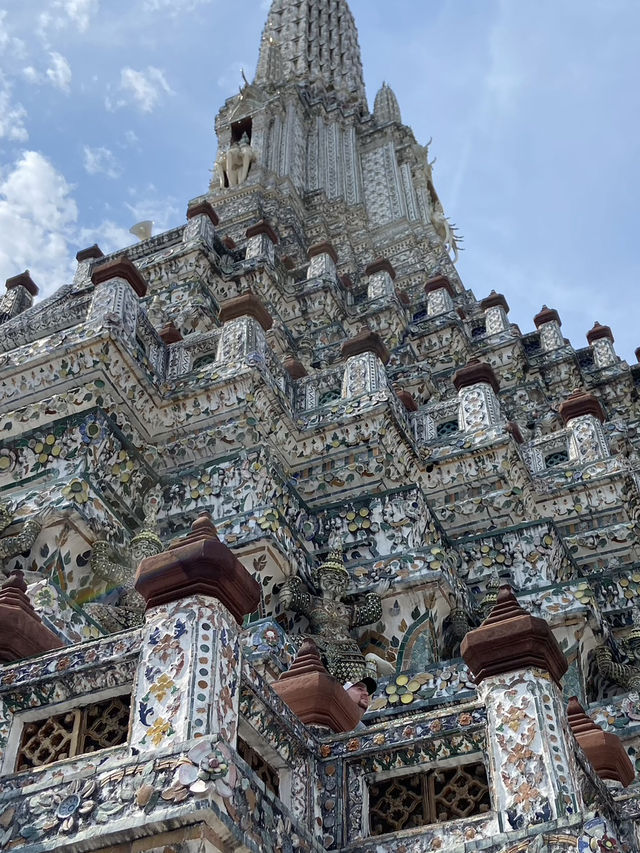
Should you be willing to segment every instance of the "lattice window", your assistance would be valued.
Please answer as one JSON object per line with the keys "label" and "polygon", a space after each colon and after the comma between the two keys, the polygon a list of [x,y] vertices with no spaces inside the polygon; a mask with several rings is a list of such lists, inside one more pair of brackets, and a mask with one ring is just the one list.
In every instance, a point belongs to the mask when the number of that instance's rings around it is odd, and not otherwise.
{"label": "lattice window", "polygon": [[558,466],[564,464],[568,461],[568,454],[565,450],[560,450],[550,454],[545,457],[545,466],[548,468]]}
{"label": "lattice window", "polygon": [[579,366],[583,368],[590,368],[594,366],[594,355],[592,349],[589,347],[577,351],[576,354]]}
{"label": "lattice window", "polygon": [[369,787],[369,813],[370,833],[375,836],[431,824],[464,818],[489,811],[491,807],[486,771],[482,763],[457,767],[441,768],[419,773],[400,776],[372,783]]}
{"label": "lattice window", "polygon": [[279,798],[279,774],[258,752],[241,738],[237,738],[237,751],[240,756],[251,768],[258,777],[265,784],[266,788],[272,791]]}
{"label": "lattice window", "polygon": [[192,369],[193,371],[202,369],[211,364],[214,364],[217,360],[217,352],[210,352],[196,359],[193,364]]}
{"label": "lattice window", "polygon": [[130,709],[130,694],[111,698],[60,714],[24,724],[16,762],[16,770],[20,771],[49,764],[55,761],[92,752],[125,743],[128,736]]}
{"label": "lattice window", "polygon": [[523,348],[527,354],[533,354],[539,352],[541,349],[541,345],[539,337],[536,335],[529,337],[523,337],[522,340]]}
{"label": "lattice window", "polygon": [[479,325],[472,328],[471,333],[471,337],[474,339],[482,337],[486,334],[486,327],[483,323],[483,325]]}
{"label": "lattice window", "polygon": [[459,432],[458,420],[457,419],[451,420],[437,424],[436,431],[437,438],[443,438],[451,436]]}
{"label": "lattice window", "polygon": [[326,405],[340,399],[340,391],[338,390],[331,389],[323,392],[320,396],[318,401],[318,405],[321,406]]}

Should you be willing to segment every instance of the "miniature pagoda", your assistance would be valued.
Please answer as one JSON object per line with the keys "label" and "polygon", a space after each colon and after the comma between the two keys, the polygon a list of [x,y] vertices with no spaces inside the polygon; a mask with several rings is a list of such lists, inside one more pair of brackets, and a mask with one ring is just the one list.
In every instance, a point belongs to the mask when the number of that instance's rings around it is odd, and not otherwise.
{"label": "miniature pagoda", "polygon": [[559,312],[544,305],[525,334],[510,321],[507,300],[487,283],[467,291],[454,267],[460,241],[436,192],[429,152],[403,123],[397,99],[386,83],[368,108],[354,20],[345,0],[272,0],[253,81],[225,103],[216,119],[217,151],[208,190],[188,203],[185,223],[106,256],[97,245],[78,250],[76,277],[43,300],[28,271],[8,279],[0,310],[0,558],[0,850],[135,853],[291,853],[301,851],[549,853],[640,850],[640,552],[639,367],[619,359],[611,329],[596,322],[579,350],[564,338]]}

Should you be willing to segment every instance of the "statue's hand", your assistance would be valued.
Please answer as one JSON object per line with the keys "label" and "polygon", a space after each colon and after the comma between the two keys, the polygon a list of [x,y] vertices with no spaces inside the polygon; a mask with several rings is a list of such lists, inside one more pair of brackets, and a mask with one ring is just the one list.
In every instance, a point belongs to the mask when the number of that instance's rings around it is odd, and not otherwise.
{"label": "statue's hand", "polygon": [[376,583],[373,588],[373,592],[374,592],[380,596],[383,597],[388,590],[390,589],[391,585],[391,580],[388,578],[383,578]]}
{"label": "statue's hand", "polygon": [[303,585],[299,577],[295,576],[286,579],[279,594],[279,601],[285,609],[297,609],[303,606]]}

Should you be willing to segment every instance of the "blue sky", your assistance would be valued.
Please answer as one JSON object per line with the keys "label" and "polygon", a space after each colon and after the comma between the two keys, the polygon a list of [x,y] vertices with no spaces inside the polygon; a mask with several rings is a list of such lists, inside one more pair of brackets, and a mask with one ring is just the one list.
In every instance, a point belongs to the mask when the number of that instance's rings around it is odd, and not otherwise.
{"label": "blue sky", "polygon": [[[457,266],[465,283],[480,299],[493,288],[507,295],[513,320],[526,333],[543,302],[560,310],[565,333],[577,348],[586,344],[584,335],[596,320],[612,326],[618,353],[629,361],[640,342],[636,311],[640,263],[636,251],[640,204],[640,5],[634,0],[395,0],[393,6],[386,0],[350,0],[358,26],[370,105],[383,79],[395,89],[404,119],[422,143],[433,137],[434,179],[447,213],[463,233],[465,249]],[[213,121],[220,104],[239,87],[241,66],[252,75],[268,4],[262,0],[11,0],[0,13],[0,280],[28,268],[44,294],[69,280],[75,251],[97,241],[106,252],[133,242],[127,230],[137,220],[152,218],[158,230],[183,222],[187,201],[205,190],[216,150]]]}

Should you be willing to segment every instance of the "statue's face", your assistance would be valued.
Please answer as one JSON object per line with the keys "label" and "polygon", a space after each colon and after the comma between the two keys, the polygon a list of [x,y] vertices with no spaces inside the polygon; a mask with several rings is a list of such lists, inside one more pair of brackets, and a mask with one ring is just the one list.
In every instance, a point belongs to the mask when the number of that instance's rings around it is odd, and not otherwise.
{"label": "statue's face", "polygon": [[333,599],[340,599],[344,594],[346,590],[348,581],[346,577],[340,572],[324,570],[319,574],[319,586],[324,596]]}
{"label": "statue's face", "polygon": [[358,682],[350,687],[346,692],[350,697],[364,713],[368,708],[370,703],[370,697],[364,682]]}

